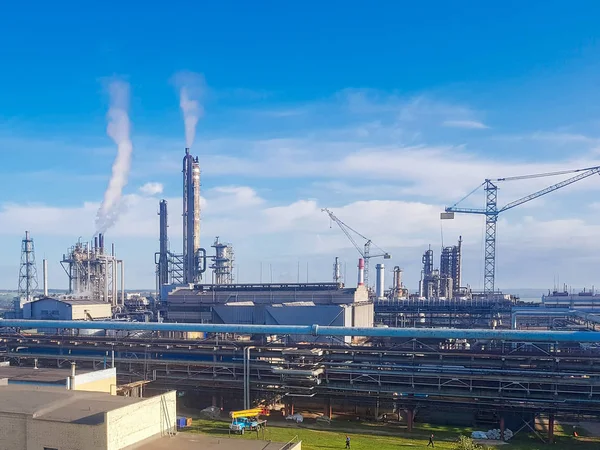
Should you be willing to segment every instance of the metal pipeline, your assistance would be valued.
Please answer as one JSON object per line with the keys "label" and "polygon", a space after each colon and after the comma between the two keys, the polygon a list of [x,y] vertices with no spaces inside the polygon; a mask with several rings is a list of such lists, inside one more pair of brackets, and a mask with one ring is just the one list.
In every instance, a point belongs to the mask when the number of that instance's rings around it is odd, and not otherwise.
{"label": "metal pipeline", "polygon": [[164,331],[222,333],[284,335],[345,336],[433,339],[487,339],[510,340],[524,342],[577,342],[600,343],[600,333],[585,331],[561,331],[515,330],[464,329],[436,328],[396,328],[374,327],[348,327],[309,325],[304,326],[272,325],[246,325],[224,324],[184,323],[130,322],[82,321],[3,319],[0,323],[0,328],[8,327],[30,329],[94,329],[140,331]]}
{"label": "metal pipeline", "polygon": [[576,317],[592,323],[600,324],[600,317],[573,309],[553,308],[519,308],[513,310],[511,314],[511,327],[513,330],[517,328],[518,317],[547,317],[545,316],[554,317]]}

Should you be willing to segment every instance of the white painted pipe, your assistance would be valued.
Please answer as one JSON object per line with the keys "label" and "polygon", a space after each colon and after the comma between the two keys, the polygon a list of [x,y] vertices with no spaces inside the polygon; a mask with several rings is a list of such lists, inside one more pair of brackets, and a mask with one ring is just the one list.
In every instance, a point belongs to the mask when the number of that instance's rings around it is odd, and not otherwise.
{"label": "white painted pipe", "polygon": [[48,297],[48,272],[47,259],[43,259],[43,293],[44,297]]}
{"label": "white painted pipe", "polygon": [[121,265],[121,292],[121,305],[124,305],[125,297],[125,278],[124,261],[122,260],[120,261]]}
{"label": "white painted pipe", "polygon": [[360,258],[358,264],[358,286],[363,286],[364,284],[364,259],[362,258]]}
{"label": "white painted pipe", "polygon": [[380,299],[384,297],[385,284],[384,279],[384,268],[385,270],[384,264],[377,264],[376,267],[376,299]]}

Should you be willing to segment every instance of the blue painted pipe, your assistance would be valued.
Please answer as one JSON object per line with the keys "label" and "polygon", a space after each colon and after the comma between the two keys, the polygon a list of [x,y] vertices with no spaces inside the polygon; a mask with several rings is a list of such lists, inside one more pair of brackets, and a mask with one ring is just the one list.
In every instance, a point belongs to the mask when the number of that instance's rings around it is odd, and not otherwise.
{"label": "blue painted pipe", "polygon": [[102,329],[106,330],[195,332],[282,335],[345,336],[370,337],[384,337],[432,339],[490,339],[525,342],[575,342],[600,343],[600,333],[588,331],[491,330],[487,329],[414,328],[360,327],[345,327],[310,325],[306,326],[290,325],[251,325],[184,323],[131,322],[117,321],[72,321],[40,320],[0,320],[0,327],[10,327],[26,329]]}

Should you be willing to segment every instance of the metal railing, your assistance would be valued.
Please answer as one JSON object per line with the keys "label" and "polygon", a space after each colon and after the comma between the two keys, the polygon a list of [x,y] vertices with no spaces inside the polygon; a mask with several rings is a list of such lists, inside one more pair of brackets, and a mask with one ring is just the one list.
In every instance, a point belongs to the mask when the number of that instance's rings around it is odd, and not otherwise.
{"label": "metal railing", "polygon": [[297,444],[301,443],[301,441],[298,436],[299,435],[296,435],[282,447],[281,448],[280,450],[290,450],[296,446]]}

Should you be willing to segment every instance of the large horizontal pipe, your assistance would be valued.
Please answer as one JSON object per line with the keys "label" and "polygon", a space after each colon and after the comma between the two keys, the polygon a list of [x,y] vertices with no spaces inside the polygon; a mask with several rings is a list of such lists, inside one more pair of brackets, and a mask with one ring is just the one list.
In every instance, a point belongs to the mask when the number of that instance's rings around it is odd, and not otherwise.
{"label": "large horizontal pipe", "polygon": [[356,327],[345,327],[312,325],[304,326],[270,325],[243,325],[225,324],[179,323],[87,321],[33,320],[0,320],[0,327],[11,327],[25,329],[98,329],[108,330],[198,332],[277,335],[347,336],[366,337],[384,337],[434,339],[492,339],[525,342],[575,342],[600,343],[600,333],[585,331],[493,330],[485,329],[416,328]]}

